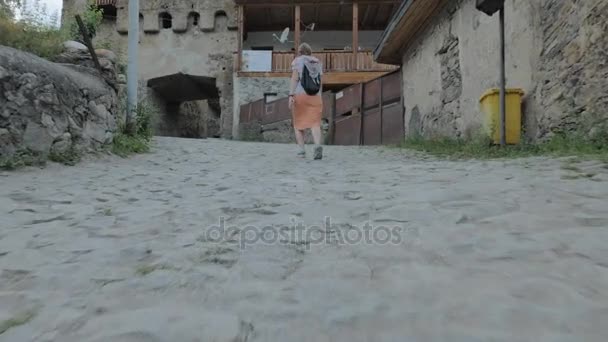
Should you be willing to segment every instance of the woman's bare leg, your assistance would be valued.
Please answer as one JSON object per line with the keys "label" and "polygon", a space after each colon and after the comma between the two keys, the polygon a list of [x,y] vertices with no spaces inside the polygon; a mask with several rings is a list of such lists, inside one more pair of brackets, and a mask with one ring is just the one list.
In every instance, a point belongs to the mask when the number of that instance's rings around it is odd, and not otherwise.
{"label": "woman's bare leg", "polygon": [[295,129],[295,135],[297,143],[302,151],[304,150],[304,131],[302,130]]}
{"label": "woman's bare leg", "polygon": [[315,146],[313,155],[315,160],[317,160],[322,159],[323,155],[323,149],[321,145],[321,128],[322,127],[318,126],[311,129]]}
{"label": "woman's bare leg", "polygon": [[313,137],[314,144],[317,145],[321,145],[321,141],[322,137],[321,128],[322,127],[318,126],[311,129]]}
{"label": "woman's bare leg", "polygon": [[299,146],[303,148],[304,146],[304,131],[302,130],[295,129],[295,133],[296,141]]}

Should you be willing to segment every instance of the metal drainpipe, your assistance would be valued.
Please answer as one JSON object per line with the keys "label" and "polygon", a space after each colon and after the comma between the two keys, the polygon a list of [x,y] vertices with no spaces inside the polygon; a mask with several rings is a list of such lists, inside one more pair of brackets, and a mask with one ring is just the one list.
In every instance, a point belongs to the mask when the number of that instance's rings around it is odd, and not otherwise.
{"label": "metal drainpipe", "polygon": [[506,144],[506,93],[505,50],[505,15],[504,4],[499,12],[500,24],[500,91],[500,143],[503,148]]}

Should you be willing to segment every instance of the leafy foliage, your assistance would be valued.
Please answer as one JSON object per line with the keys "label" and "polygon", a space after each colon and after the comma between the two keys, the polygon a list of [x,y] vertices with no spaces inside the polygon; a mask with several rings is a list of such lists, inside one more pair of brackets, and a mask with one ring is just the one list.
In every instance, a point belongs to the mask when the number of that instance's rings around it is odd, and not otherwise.
{"label": "leafy foliage", "polygon": [[15,15],[15,11],[21,6],[20,0],[0,0],[0,20],[6,20],[13,19]]}
{"label": "leafy foliage", "polygon": [[402,142],[401,147],[415,150],[441,157],[446,157],[454,159],[482,159],[527,157],[543,155],[558,156],[573,156],[590,157],[608,161],[608,131],[602,132],[591,138],[579,133],[562,133],[556,134],[547,141],[537,144],[526,142],[516,145],[508,145],[503,148],[492,144],[489,138],[481,135],[469,140],[448,138],[430,139],[425,139],[421,137],[411,137]]}
{"label": "leafy foliage", "polygon": [[134,119],[135,123],[134,127],[127,127],[126,123],[122,122],[119,125],[119,130],[114,136],[112,150],[113,153],[120,156],[125,157],[132,154],[145,153],[149,151],[152,135],[153,137],[153,124],[154,120],[157,116],[157,109],[152,105],[146,101],[142,101],[136,106]]}
{"label": "leafy foliage", "polygon": [[[66,38],[63,32],[52,25],[57,25],[57,15],[50,17],[47,14],[46,5],[41,5],[40,0],[35,0],[32,4],[28,5],[24,2],[17,3],[16,0],[7,0],[12,2],[11,8],[11,12],[4,12],[4,17],[0,18],[0,44],[33,53],[44,58],[50,58],[60,53],[62,49],[62,43]],[[14,15],[16,10],[19,10],[20,16],[19,20],[16,20]],[[54,24],[51,20],[55,20]]]}
{"label": "leafy foliage", "polygon": [[[80,14],[84,25],[87,30],[89,34],[91,39],[95,36],[98,28],[102,21],[103,15],[103,10],[96,5],[94,1],[90,1],[88,10]],[[69,28],[69,32],[71,39],[84,43],[84,40],[80,31],[78,24],[74,18],[73,12],[69,17],[71,18],[66,22]]]}
{"label": "leafy foliage", "polygon": [[[64,21],[65,25],[59,29],[59,13],[49,14],[46,5],[39,0],[34,0],[30,3],[24,0],[0,0],[0,45],[8,46],[35,54],[41,57],[51,59],[62,52],[62,43],[67,40],[83,40],[74,17],[71,13]],[[102,20],[102,11],[91,2],[91,6],[81,14],[84,23],[91,35],[95,33]]]}
{"label": "leafy foliage", "polygon": [[17,151],[14,155],[9,158],[4,158],[0,157],[0,170],[14,170],[19,169],[23,167],[30,166],[38,166],[43,165],[47,162],[40,154],[26,149],[26,150]]}

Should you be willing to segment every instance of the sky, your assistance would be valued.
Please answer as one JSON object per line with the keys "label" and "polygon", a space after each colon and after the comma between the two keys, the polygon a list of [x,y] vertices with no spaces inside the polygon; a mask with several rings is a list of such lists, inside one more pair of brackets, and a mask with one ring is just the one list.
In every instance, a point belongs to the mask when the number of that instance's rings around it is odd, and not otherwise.
{"label": "sky", "polygon": [[57,12],[61,13],[62,5],[62,0],[41,0],[41,4],[42,3],[46,4],[48,8],[50,13],[54,13],[55,11],[59,11]]}
{"label": "sky", "polygon": [[48,9],[48,13],[51,14],[55,13],[57,11],[60,17],[61,15],[62,4],[63,0],[41,0],[41,4],[46,4]]}
{"label": "sky", "polygon": [[[40,0],[40,5],[46,5],[47,7],[47,13],[49,17],[48,20],[50,20],[50,17],[55,13],[59,14],[58,15],[58,19],[60,22],[61,16],[61,12],[62,8],[63,0]],[[25,2],[34,2],[31,0],[29,0]],[[19,16],[17,13],[17,18],[19,18]]]}

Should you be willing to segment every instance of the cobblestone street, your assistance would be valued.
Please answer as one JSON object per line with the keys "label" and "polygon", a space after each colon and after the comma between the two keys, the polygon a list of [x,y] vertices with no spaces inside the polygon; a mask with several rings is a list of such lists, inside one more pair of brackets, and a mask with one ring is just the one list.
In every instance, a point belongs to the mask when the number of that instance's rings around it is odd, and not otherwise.
{"label": "cobblestone street", "polygon": [[235,341],[511,341],[606,341],[608,316],[608,169],[600,162],[582,162],[579,167],[584,176],[564,166],[564,160],[539,158],[504,161],[444,161],[386,147],[325,147],[325,160],[313,162],[311,146],[306,160],[296,158],[297,146],[215,140],[156,138],[152,152],[127,159],[112,157],[88,160],[72,168],[54,164],[42,169],[0,173],[0,322],[14,322],[0,330],[0,341],[122,342]]}

